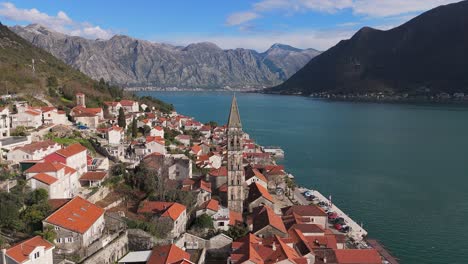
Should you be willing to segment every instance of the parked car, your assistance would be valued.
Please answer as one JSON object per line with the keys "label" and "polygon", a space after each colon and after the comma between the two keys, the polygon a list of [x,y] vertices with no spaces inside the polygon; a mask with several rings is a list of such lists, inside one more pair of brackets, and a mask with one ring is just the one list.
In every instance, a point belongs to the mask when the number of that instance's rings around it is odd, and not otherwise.
{"label": "parked car", "polygon": [[336,223],[335,225],[334,223],[334,228],[338,230],[341,230],[342,229],[342,225],[338,223]]}
{"label": "parked car", "polygon": [[343,227],[342,225],[342,227],[339,231],[343,233],[347,233],[352,229],[348,226],[345,226]]}
{"label": "parked car", "polygon": [[330,222],[333,224],[345,224],[345,222],[343,218],[342,217],[338,217],[336,218],[331,220]]}

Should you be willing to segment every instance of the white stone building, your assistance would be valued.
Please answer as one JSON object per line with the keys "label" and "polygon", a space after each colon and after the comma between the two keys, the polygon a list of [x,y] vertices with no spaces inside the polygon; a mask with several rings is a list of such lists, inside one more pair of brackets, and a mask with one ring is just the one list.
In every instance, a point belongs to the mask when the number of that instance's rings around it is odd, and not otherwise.
{"label": "white stone building", "polygon": [[17,244],[7,249],[2,249],[0,261],[1,264],[48,264],[53,263],[53,251],[55,246],[51,243],[39,236],[35,236],[35,237],[28,239]]}
{"label": "white stone building", "polygon": [[20,147],[18,147],[8,152],[7,156],[7,160],[17,163],[26,160],[41,160],[46,156],[62,148],[60,144],[49,140],[43,141],[36,142]]}
{"label": "white stone building", "polygon": [[26,179],[32,190],[39,189],[44,189],[48,191],[49,199],[54,199],[71,198],[78,194],[78,190],[80,186],[78,175],[76,170],[61,163],[55,162],[42,162],[34,165],[25,171]]}

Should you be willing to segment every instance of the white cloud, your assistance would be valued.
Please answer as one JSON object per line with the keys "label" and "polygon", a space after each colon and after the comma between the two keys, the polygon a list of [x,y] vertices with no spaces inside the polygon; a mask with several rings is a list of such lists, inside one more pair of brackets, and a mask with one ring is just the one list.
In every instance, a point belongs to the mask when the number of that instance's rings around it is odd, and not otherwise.
{"label": "white cloud", "polygon": [[258,18],[259,16],[257,13],[248,11],[249,12],[239,12],[231,14],[227,19],[226,24],[232,26],[243,24],[254,19]]}
{"label": "white cloud", "polygon": [[105,39],[109,38],[113,35],[111,31],[103,29],[98,26],[94,26],[88,23],[73,21],[64,11],[59,11],[56,16],[46,14],[34,8],[30,9],[24,9],[18,8],[12,3],[8,2],[0,3],[0,16],[10,21],[40,24],[48,28],[61,33],[95,39],[96,38],[100,38]]}
{"label": "white cloud", "polygon": [[[396,16],[411,13],[425,11],[437,6],[457,2],[461,0],[262,0],[252,5],[252,10],[241,13],[248,13],[257,15],[243,22],[250,21],[259,17],[264,13],[274,11],[281,11],[287,14],[311,11],[326,13],[335,13],[347,9],[351,10],[356,15],[371,17],[383,17]],[[233,24],[226,23],[229,25],[239,25],[243,23],[240,19],[239,23]]]}
{"label": "white cloud", "polygon": [[282,43],[301,48],[313,48],[319,50],[325,50],[336,44],[341,40],[350,38],[355,32],[354,30],[332,30],[328,31],[306,30],[301,31],[267,33],[255,34],[244,34],[236,36],[223,35],[209,36],[199,36],[184,34],[183,35],[171,36],[170,41],[166,39],[154,39],[158,42],[168,42],[172,44],[184,46],[191,43],[202,42],[206,41],[214,43],[224,49],[246,48],[255,50],[262,52],[269,48],[274,43]]}

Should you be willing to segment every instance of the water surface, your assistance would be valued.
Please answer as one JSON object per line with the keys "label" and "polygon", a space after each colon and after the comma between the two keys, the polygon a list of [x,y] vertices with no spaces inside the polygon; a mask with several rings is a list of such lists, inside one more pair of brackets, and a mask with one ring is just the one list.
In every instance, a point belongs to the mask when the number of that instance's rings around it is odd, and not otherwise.
{"label": "water surface", "polygon": [[[241,118],[245,130],[261,145],[277,145],[282,147],[286,154],[284,163],[288,172],[292,173],[300,185],[318,189],[325,195],[332,194],[334,202],[357,222],[363,222],[371,237],[379,240],[403,263],[468,263],[468,241],[465,237],[464,219],[468,219],[468,109],[454,106],[440,106],[329,102],[302,97],[253,94],[237,94]],[[221,124],[226,123],[232,93],[141,92],[173,103],[178,112],[194,117],[202,122],[213,120]]]}

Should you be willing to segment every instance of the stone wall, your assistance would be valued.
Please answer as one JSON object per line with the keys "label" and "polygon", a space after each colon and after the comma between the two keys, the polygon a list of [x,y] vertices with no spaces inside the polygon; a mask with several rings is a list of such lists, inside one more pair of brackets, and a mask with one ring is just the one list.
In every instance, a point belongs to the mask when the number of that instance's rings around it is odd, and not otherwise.
{"label": "stone wall", "polygon": [[103,199],[110,193],[110,189],[108,187],[104,186],[102,187],[100,187],[97,192],[86,198],[86,199],[91,202],[94,203]]}
{"label": "stone wall", "polygon": [[121,235],[112,241],[103,248],[82,262],[84,264],[93,264],[97,263],[102,264],[108,264],[116,262],[128,253],[128,237],[127,232],[123,232]]}

